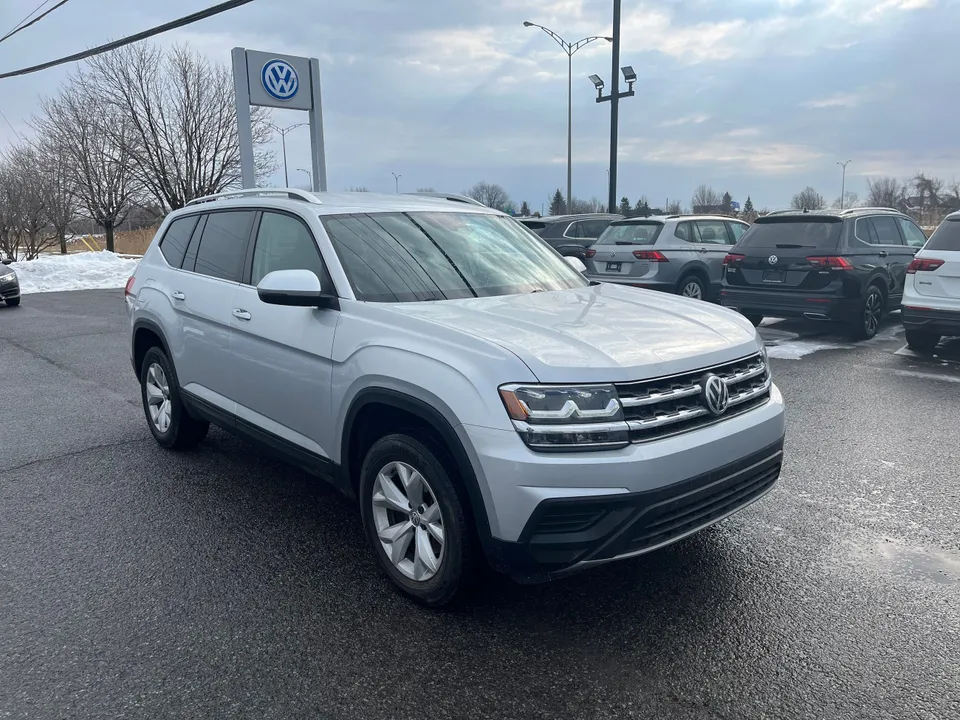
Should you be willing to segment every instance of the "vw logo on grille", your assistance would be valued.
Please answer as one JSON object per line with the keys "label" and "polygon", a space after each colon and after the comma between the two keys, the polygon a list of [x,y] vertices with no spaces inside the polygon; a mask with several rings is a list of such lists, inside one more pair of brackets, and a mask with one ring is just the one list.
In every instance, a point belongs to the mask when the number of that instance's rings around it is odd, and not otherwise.
{"label": "vw logo on grille", "polygon": [[713,415],[718,416],[724,413],[728,407],[729,399],[729,392],[726,383],[717,375],[710,374],[704,377],[702,383],[702,399],[707,408]]}
{"label": "vw logo on grille", "polygon": [[769,256],[768,261],[770,265],[776,265],[778,262],[778,258],[776,255],[773,255]]}
{"label": "vw logo on grille", "polygon": [[295,68],[286,61],[279,59],[274,59],[267,62],[263,67],[261,75],[263,87],[269,95],[278,100],[285,101],[290,100],[297,94],[299,87],[299,78]]}

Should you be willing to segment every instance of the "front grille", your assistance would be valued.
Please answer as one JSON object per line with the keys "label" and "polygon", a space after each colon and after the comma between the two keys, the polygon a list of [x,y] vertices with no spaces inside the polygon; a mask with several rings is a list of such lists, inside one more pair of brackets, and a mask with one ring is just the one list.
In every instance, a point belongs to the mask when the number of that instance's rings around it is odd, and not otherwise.
{"label": "front grille", "polygon": [[552,506],[542,517],[537,524],[537,534],[555,534],[580,532],[587,529],[596,523],[607,511],[601,507],[585,507],[578,504]]}
{"label": "front grille", "polygon": [[[769,369],[759,353],[730,363],[674,376],[646,381],[616,385],[630,431],[629,435],[632,442],[646,442],[697,429],[743,413],[766,403],[769,397],[771,384]],[[716,374],[726,383],[729,394],[729,402],[726,412],[718,416],[710,412],[702,398],[702,379],[709,374]]]}
{"label": "front grille", "polygon": [[764,494],[776,482],[781,470],[782,454],[778,454],[775,460],[743,472],[701,490],[689,493],[652,508],[637,521],[630,530],[631,537],[626,552],[633,552],[661,545],[720,519]]}

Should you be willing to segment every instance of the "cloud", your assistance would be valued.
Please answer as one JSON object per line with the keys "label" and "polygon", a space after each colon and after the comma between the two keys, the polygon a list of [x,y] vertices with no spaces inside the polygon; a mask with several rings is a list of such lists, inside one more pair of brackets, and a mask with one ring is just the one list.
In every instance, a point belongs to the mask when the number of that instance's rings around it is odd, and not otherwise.
{"label": "cloud", "polygon": [[659,126],[664,128],[675,127],[690,124],[700,124],[705,122],[710,119],[711,115],[701,114],[695,114],[661,122]]}
{"label": "cloud", "polygon": [[851,94],[839,94],[820,99],[807,101],[801,104],[801,107],[815,109],[838,107],[854,107],[858,105],[860,101],[859,95]]}

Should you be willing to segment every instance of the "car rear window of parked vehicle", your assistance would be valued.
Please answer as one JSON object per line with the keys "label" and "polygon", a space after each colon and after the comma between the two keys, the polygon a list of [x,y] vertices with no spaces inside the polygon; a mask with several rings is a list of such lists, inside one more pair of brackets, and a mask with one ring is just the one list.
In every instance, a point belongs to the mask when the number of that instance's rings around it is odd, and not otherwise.
{"label": "car rear window of parked vehicle", "polygon": [[737,249],[756,248],[808,248],[831,249],[836,248],[840,235],[842,221],[840,217],[833,218],[811,219],[793,216],[779,217],[759,218],[744,234],[736,245]]}
{"label": "car rear window of parked vehicle", "polygon": [[254,211],[229,211],[212,213],[208,216],[200,241],[195,264],[195,272],[217,278],[240,282],[249,237],[255,215]]}
{"label": "car rear window of parked vehicle", "polygon": [[174,220],[167,229],[159,245],[161,252],[169,265],[175,268],[180,268],[192,234],[199,216],[190,216]]}
{"label": "car rear window of parked vehicle", "polygon": [[925,246],[925,250],[960,251],[960,219],[952,219],[943,221],[930,238]]}
{"label": "car rear window of parked vehicle", "polygon": [[402,302],[467,298],[564,289],[586,286],[585,279],[542,242],[532,237],[511,219],[481,214],[435,213],[384,213],[377,214],[321,217],[322,221],[350,281],[357,299],[372,302]]}
{"label": "car rear window of parked vehicle", "polygon": [[630,222],[632,223],[611,224],[603,233],[595,244],[600,245],[653,245],[663,229],[663,224],[658,222]]}

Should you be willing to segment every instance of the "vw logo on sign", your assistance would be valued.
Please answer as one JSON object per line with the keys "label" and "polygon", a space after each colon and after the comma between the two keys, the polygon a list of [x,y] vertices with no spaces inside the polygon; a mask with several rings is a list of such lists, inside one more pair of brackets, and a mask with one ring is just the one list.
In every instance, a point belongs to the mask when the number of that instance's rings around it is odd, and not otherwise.
{"label": "vw logo on sign", "polygon": [[263,67],[261,77],[263,86],[267,93],[274,98],[281,101],[291,100],[297,93],[299,88],[299,78],[296,69],[286,61],[279,59],[274,59],[267,62]]}
{"label": "vw logo on sign", "polygon": [[768,261],[770,265],[774,265],[778,263],[778,257],[775,255],[771,255],[768,259]]}
{"label": "vw logo on sign", "polygon": [[726,411],[729,401],[729,391],[727,386],[723,379],[716,375],[711,374],[705,377],[702,383],[702,395],[703,401],[707,408],[714,416],[718,416],[722,414]]}

